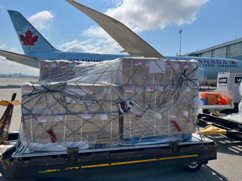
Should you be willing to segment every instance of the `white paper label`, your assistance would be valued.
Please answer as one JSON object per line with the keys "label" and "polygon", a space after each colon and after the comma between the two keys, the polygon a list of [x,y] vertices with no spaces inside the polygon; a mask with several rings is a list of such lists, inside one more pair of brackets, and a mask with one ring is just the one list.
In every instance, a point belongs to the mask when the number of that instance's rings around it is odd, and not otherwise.
{"label": "white paper label", "polygon": [[66,98],[66,103],[69,103],[73,100],[71,98],[67,97]]}
{"label": "white paper label", "polygon": [[187,87],[185,91],[188,92],[190,92],[191,88],[190,90],[190,87]]}
{"label": "white paper label", "polygon": [[133,88],[131,87],[127,87],[125,90],[125,92],[133,92]]}
{"label": "white paper label", "polygon": [[172,118],[176,118],[176,114],[175,113],[171,113],[170,116]]}
{"label": "white paper label", "polygon": [[61,122],[63,118],[64,117],[58,116],[56,116],[55,119],[56,122]]}
{"label": "white paper label", "polygon": [[101,115],[100,116],[100,120],[103,120],[101,121],[106,120],[107,120],[107,115],[105,114]]}
{"label": "white paper label", "polygon": [[188,112],[186,111],[184,111],[183,114],[184,116],[188,116]]}
{"label": "white paper label", "polygon": [[136,88],[136,92],[138,93],[142,93],[142,89],[137,87]]}
{"label": "white paper label", "polygon": [[174,69],[178,69],[179,68],[179,64],[178,63],[174,63],[173,66]]}
{"label": "white paper label", "polygon": [[83,117],[85,119],[90,119],[92,116],[92,114],[84,114]]}
{"label": "white paper label", "polygon": [[149,63],[149,73],[165,73],[165,61],[163,60],[154,60],[150,62]]}
{"label": "white paper label", "polygon": [[162,119],[162,114],[157,113],[156,116],[156,118],[161,119]]}
{"label": "white paper label", "polygon": [[193,70],[194,69],[198,67],[198,65],[193,63],[192,66]]}
{"label": "white paper label", "polygon": [[111,94],[111,88],[104,88],[104,93]]}
{"label": "white paper label", "polygon": [[158,91],[163,91],[164,89],[164,87],[162,86],[158,86]]}
{"label": "white paper label", "polygon": [[47,122],[46,121],[46,117],[37,117],[37,121],[41,123]]}
{"label": "white paper label", "polygon": [[32,87],[24,87],[23,89],[23,93],[31,93],[33,89]]}
{"label": "white paper label", "polygon": [[51,67],[54,68],[56,67],[56,63],[51,63]]}

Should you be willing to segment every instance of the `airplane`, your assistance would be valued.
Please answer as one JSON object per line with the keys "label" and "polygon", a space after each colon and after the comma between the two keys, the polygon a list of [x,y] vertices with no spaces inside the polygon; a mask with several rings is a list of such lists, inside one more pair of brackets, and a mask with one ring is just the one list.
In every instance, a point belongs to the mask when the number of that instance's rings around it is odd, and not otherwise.
{"label": "airplane", "polygon": [[209,80],[217,80],[217,72],[223,72],[227,71],[236,72],[240,71],[242,66],[241,61],[232,59],[220,58],[189,57],[183,56],[163,56],[151,46],[126,26],[120,22],[108,16],[83,5],[72,0],[65,0],[91,18],[97,23],[115,40],[125,49],[121,52],[126,52],[130,55],[118,54],[106,54],[90,53],[68,52],[59,51],[52,46],[34,27],[21,13],[12,10],[8,10],[11,19],[22,47],[25,54],[23,55],[3,50],[0,50],[0,56],[4,56],[9,60],[22,64],[36,68],[39,68],[40,60],[59,60],[97,62],[105,60],[112,60],[118,58],[131,56],[132,57],[149,57],[164,58],[170,60],[189,60],[196,59],[199,63],[199,86]]}

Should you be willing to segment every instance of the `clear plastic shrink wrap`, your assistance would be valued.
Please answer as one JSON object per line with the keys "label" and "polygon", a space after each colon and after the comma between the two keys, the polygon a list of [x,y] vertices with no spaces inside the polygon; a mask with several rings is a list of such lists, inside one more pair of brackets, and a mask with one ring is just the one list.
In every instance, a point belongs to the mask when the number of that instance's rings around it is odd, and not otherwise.
{"label": "clear plastic shrink wrap", "polygon": [[199,106],[203,103],[199,100],[198,77],[198,62],[194,60],[189,61],[183,60],[179,61],[175,60],[174,61],[151,58],[122,58],[110,61],[92,62],[42,61],[40,69],[40,80],[37,82],[27,82],[22,85],[22,119],[20,131],[20,138],[22,145],[33,151],[65,151],[69,147],[78,147],[81,149],[88,149],[110,147],[131,146],[133,145],[152,144],[164,142],[189,140],[196,129],[196,120]]}

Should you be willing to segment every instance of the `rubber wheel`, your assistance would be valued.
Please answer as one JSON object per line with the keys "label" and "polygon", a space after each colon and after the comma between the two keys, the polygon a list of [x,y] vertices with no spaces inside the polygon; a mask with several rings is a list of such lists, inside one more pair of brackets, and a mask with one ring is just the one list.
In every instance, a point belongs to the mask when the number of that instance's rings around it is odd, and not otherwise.
{"label": "rubber wheel", "polygon": [[188,165],[183,168],[188,172],[195,172],[199,170],[201,168],[202,164],[198,164],[194,165]]}

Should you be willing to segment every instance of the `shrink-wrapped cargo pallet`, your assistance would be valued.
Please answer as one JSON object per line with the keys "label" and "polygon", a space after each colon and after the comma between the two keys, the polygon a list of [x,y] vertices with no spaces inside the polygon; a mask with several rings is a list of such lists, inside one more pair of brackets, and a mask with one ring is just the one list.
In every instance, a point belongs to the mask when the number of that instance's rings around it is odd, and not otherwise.
{"label": "shrink-wrapped cargo pallet", "polygon": [[[42,61],[40,69],[40,81],[36,82],[27,82],[22,85],[22,119],[20,133],[20,139],[23,145],[28,147],[29,150],[36,151],[60,151],[67,150],[67,147],[79,147],[79,149],[89,149],[103,147],[115,147],[131,145],[152,144],[160,142],[183,140],[190,139],[196,128],[196,120],[198,107],[202,104],[198,97],[199,93],[198,84],[198,62],[194,60],[188,61],[184,60],[180,61],[174,60],[175,61],[151,58],[123,58],[115,60],[95,63],[84,62],[78,63],[60,61]],[[64,63],[65,65],[65,70],[61,70]]]}

